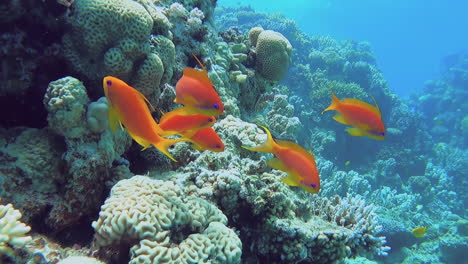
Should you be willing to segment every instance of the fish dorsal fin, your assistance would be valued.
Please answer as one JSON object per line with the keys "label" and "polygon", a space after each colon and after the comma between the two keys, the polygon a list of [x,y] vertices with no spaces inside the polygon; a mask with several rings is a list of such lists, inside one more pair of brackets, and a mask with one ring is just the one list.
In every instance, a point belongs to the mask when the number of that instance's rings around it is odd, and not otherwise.
{"label": "fish dorsal fin", "polygon": [[207,73],[207,72],[206,68],[196,55],[192,53],[192,55],[195,59],[199,65],[203,70],[203,71]]}
{"label": "fish dorsal fin", "polygon": [[379,115],[381,115],[381,112],[376,100],[375,100],[374,96],[370,95],[369,95],[373,100],[376,108],[378,111]]}
{"label": "fish dorsal fin", "polygon": [[303,148],[301,147],[297,144],[293,142],[275,139],[276,143],[282,147],[285,147],[291,149],[300,153],[313,160],[315,160],[314,155],[311,153],[310,153]]}
{"label": "fish dorsal fin", "polygon": [[196,69],[190,68],[185,68],[183,72],[183,75],[194,79],[198,80],[204,84],[208,85],[211,87],[213,87],[213,85],[206,71],[201,71]]}
{"label": "fish dorsal fin", "polygon": [[380,111],[377,107],[366,102],[362,101],[358,99],[352,98],[346,98],[341,101],[346,104],[348,103],[356,105],[358,105],[367,109],[368,109],[379,116],[380,116]]}
{"label": "fish dorsal fin", "polygon": [[151,113],[152,112],[156,111],[155,107],[152,105],[150,101],[146,98],[144,94],[143,94],[139,91],[135,89],[134,89],[136,92],[140,97],[141,98],[148,104],[151,109]]}

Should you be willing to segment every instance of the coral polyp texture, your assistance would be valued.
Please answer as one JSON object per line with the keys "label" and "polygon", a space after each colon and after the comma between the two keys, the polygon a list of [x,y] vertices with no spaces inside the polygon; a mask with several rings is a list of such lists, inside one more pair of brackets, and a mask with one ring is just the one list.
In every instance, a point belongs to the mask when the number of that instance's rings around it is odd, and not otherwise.
{"label": "coral polyp texture", "polygon": [[31,237],[26,235],[31,229],[30,227],[19,221],[22,216],[21,212],[13,208],[11,204],[6,205],[0,205],[0,259],[4,255],[12,255],[13,251],[12,247],[22,247],[31,241]]}
{"label": "coral polyp texture", "polygon": [[256,59],[256,69],[260,74],[262,76],[269,80],[278,81],[284,77],[289,67],[292,50],[292,47],[290,43],[281,33],[270,30],[261,30],[257,27],[250,30],[249,37],[251,44],[255,47]]}
{"label": "coral polyp texture", "polygon": [[101,246],[113,245],[117,246],[123,241],[136,241],[130,250],[131,259],[129,263],[194,263],[198,262],[223,263],[240,263],[242,244],[234,231],[226,227],[227,217],[215,206],[204,200],[193,196],[184,196],[181,188],[172,182],[151,179],[145,176],[134,176],[130,179],[120,181],[112,188],[110,196],[103,205],[97,221],[92,224],[96,232],[95,239],[96,243]]}
{"label": "coral polyp texture", "polygon": [[[467,145],[468,117],[468,55],[464,51],[443,60],[441,79],[426,81],[424,90],[404,99],[391,91],[373,53],[373,43],[339,40],[326,36],[304,34],[296,22],[279,14],[258,13],[251,7],[225,7],[217,0],[23,0],[7,0],[0,3],[0,21],[4,30],[0,35],[1,72],[0,105],[8,111],[0,111],[0,192],[1,200],[0,211],[0,263],[61,263],[202,264],[377,263],[465,263],[468,248],[466,215],[468,159]],[[179,162],[170,162],[155,148],[142,150],[123,128],[114,133],[109,128],[109,103],[103,94],[102,79],[109,75],[123,80],[147,97],[155,110],[150,113],[157,123],[164,114],[180,106],[174,103],[177,85],[186,68],[205,69],[225,107],[212,127],[225,145],[224,152],[199,151],[186,141],[178,143],[169,149]],[[277,142],[291,141],[314,154],[320,178],[320,192],[313,195],[281,181],[286,173],[268,166],[272,154],[249,151],[241,146],[255,147],[265,143],[267,136],[260,126],[268,127]],[[377,141],[349,135],[329,112],[320,114],[332,101],[332,91],[340,98],[355,98],[379,107],[386,130],[386,140]],[[423,226],[428,226],[425,237],[415,237],[410,230]]]}

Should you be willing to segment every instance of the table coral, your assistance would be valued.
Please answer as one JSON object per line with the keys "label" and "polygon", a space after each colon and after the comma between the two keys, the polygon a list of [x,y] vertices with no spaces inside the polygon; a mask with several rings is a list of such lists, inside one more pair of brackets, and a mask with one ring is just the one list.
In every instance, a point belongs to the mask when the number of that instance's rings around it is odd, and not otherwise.
{"label": "table coral", "polygon": [[101,246],[113,245],[117,246],[123,241],[135,241],[136,243],[130,250],[131,259],[129,263],[188,263],[209,261],[213,263],[240,263],[241,250],[242,246],[240,240],[232,230],[226,227],[227,219],[222,212],[213,205],[202,199],[191,196],[184,196],[181,188],[170,181],[154,180],[144,176],[135,176],[130,179],[121,181],[112,188],[110,196],[102,207],[99,215],[99,219],[92,224],[96,232],[95,239],[96,243]]}

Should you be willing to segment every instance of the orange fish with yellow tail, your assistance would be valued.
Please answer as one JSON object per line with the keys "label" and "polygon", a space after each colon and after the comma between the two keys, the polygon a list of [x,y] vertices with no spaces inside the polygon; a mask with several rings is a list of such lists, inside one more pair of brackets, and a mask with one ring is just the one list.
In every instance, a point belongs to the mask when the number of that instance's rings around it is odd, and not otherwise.
{"label": "orange fish with yellow tail", "polygon": [[224,112],[224,106],[216,90],[215,90],[212,82],[205,67],[195,55],[195,58],[202,68],[202,71],[191,68],[186,68],[184,69],[182,78],[176,83],[176,97],[174,101],[176,103],[182,104],[189,109],[188,114],[201,114],[209,116],[217,116]]}
{"label": "orange fish with yellow tail", "polygon": [[338,112],[333,118],[336,121],[343,124],[353,126],[346,129],[347,132],[353,136],[364,136],[378,140],[383,140],[386,134],[385,127],[382,120],[381,113],[376,103],[375,106],[357,99],[350,98],[346,98],[340,101],[332,91],[332,102],[322,113],[322,114],[327,111],[334,110]]}
{"label": "orange fish with yellow tail", "polygon": [[202,151],[207,150],[215,152],[220,152],[224,151],[225,147],[225,146],[218,134],[216,132],[212,127],[207,127],[197,131],[192,135],[189,138],[189,142],[193,143],[193,147],[194,149]]}
{"label": "orange fish with yellow tail", "polygon": [[314,155],[306,151],[306,150],[295,143],[288,141],[274,140],[269,130],[265,127],[261,126],[267,132],[267,141],[261,145],[256,147],[251,147],[241,146],[244,148],[252,151],[265,152],[274,154],[277,157],[267,161],[268,165],[275,169],[283,171],[287,173],[287,176],[281,179],[285,184],[292,186],[298,186],[310,193],[318,193],[320,189],[320,179],[316,164]]}
{"label": "orange fish with yellow tail", "polygon": [[164,131],[162,135],[164,136],[168,136],[176,134],[183,135],[189,138],[193,136],[198,130],[211,126],[216,122],[216,118],[212,116],[207,116],[199,114],[188,114],[186,107],[181,107],[164,114],[159,121],[159,127]]}
{"label": "orange fish with yellow tail", "polygon": [[153,118],[148,107],[149,102],[144,95],[118,78],[108,76],[103,79],[104,92],[108,101],[109,107],[108,117],[111,130],[115,133],[118,126],[124,127],[132,138],[145,149],[154,146],[172,160],[176,161],[172,155],[168,152],[168,148],[172,145],[178,142],[188,140],[183,138],[175,139],[167,139],[158,135],[163,132]]}

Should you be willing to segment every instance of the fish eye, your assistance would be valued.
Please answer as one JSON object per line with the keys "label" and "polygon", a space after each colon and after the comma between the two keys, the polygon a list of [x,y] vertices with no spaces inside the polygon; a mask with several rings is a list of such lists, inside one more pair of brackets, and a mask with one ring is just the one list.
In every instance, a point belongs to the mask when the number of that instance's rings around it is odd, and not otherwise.
{"label": "fish eye", "polygon": [[309,185],[313,188],[316,188],[317,186],[317,185],[313,183]]}
{"label": "fish eye", "polygon": [[210,122],[213,122],[213,120],[214,119],[210,118],[209,117],[208,122],[212,123]]}
{"label": "fish eye", "polygon": [[385,132],[382,132],[381,135],[384,136],[385,136]]}
{"label": "fish eye", "polygon": [[107,80],[106,84],[109,86],[113,85],[112,84],[112,81],[111,80]]}
{"label": "fish eye", "polygon": [[214,105],[213,103],[213,107],[216,109],[219,109],[219,105],[215,103]]}
{"label": "fish eye", "polygon": [[221,149],[221,145],[217,144],[215,147],[219,149],[220,147]]}

